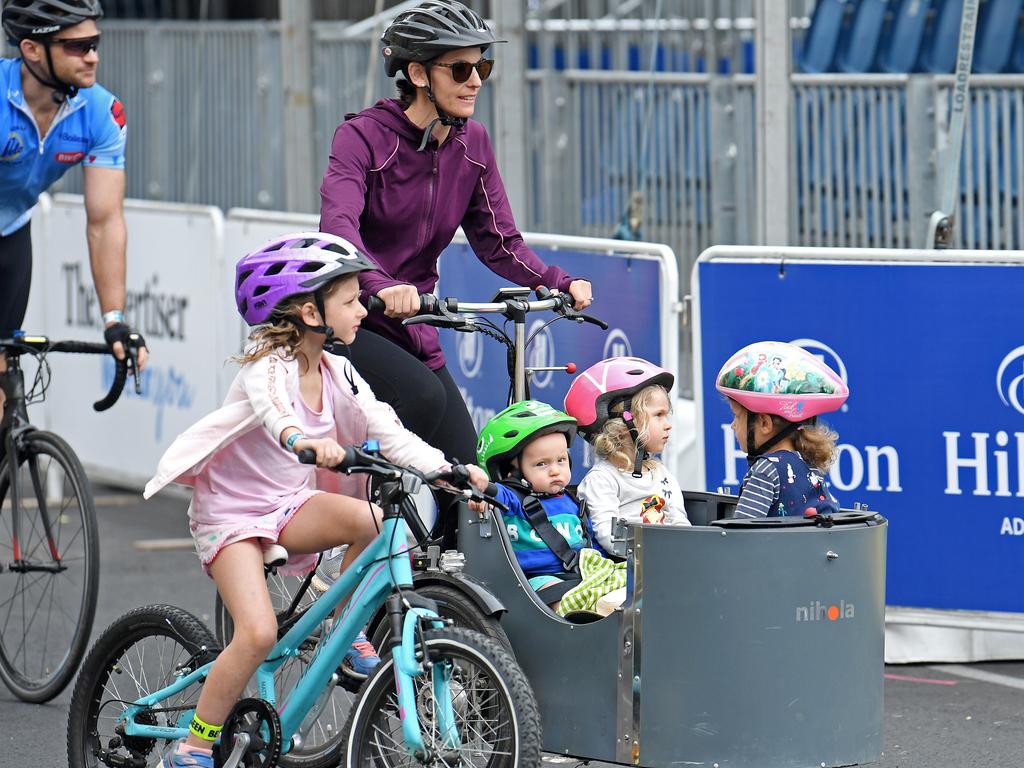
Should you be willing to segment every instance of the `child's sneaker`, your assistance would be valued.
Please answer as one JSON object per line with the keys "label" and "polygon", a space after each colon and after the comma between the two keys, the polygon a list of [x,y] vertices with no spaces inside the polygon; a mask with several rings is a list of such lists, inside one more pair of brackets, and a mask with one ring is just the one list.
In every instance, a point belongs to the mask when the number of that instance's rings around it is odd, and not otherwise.
{"label": "child's sneaker", "polygon": [[182,752],[178,750],[183,741],[179,740],[172,743],[164,754],[158,768],[214,768],[213,755],[202,752]]}
{"label": "child's sneaker", "polygon": [[380,659],[365,633],[361,631],[354,640],[349,650],[344,657],[342,666],[345,671],[360,676],[368,676],[380,663]]}

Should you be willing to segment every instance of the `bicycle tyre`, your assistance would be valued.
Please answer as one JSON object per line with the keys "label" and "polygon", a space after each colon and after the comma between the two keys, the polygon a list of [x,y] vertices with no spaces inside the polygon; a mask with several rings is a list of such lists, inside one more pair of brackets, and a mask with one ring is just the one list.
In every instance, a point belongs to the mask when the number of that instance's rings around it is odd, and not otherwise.
{"label": "bicycle tyre", "polygon": [[[31,430],[21,439],[17,458],[20,505],[19,536],[15,553],[7,456],[0,463],[0,564],[10,566],[18,553],[23,560],[42,566],[52,564],[55,550],[66,570],[56,573],[44,571],[8,572],[0,574],[0,607],[0,633],[0,678],[19,699],[38,704],[55,698],[71,682],[87,647],[95,615],[99,584],[99,541],[96,515],[90,483],[76,454],[62,438],[47,431]],[[62,488],[59,510],[47,496],[53,485],[51,474],[55,469],[64,476],[52,475]],[[45,505],[54,539],[49,542],[39,510]],[[38,485],[32,479],[31,464],[35,465]],[[9,592],[4,586],[5,582],[14,588]]]}
{"label": "bicycle tyre", "polygon": [[[453,627],[424,633],[428,652],[435,658],[452,660],[456,669],[453,678],[456,682],[470,680],[472,685],[460,685],[455,707],[462,737],[473,734],[481,738],[495,734],[495,743],[489,756],[479,743],[467,744],[453,765],[495,768],[541,765],[542,747],[540,718],[534,695],[525,675],[509,653],[496,642],[470,630]],[[348,722],[343,764],[351,768],[420,766],[405,750],[401,734],[401,718],[394,698],[395,682],[392,657],[387,657],[367,681]],[[417,705],[428,746],[437,736],[426,718],[432,710],[432,687],[428,679],[417,681]],[[482,704],[486,712],[496,712],[502,716],[495,724],[488,720],[479,727],[466,724],[466,715],[476,712],[475,704]],[[484,685],[466,670],[470,663],[479,668]]]}
{"label": "bicycle tyre", "polygon": [[[308,725],[301,744],[278,758],[278,764],[284,768],[326,768],[337,765],[342,746],[343,728],[356,695],[339,685],[330,692],[330,701],[324,701],[322,710],[314,722]],[[297,656],[290,657],[275,671],[275,691],[279,701],[285,701],[289,692],[320,649],[320,637],[314,637],[303,643]],[[291,606],[296,590],[303,584],[303,577],[271,574],[267,580],[273,606],[279,614]],[[229,643],[233,634],[233,622],[218,593],[215,604],[216,637],[224,647]],[[311,585],[300,601],[297,610],[301,611],[320,595]]]}
{"label": "bicycle tyre", "polygon": [[[485,615],[474,601],[456,588],[441,584],[428,584],[414,587],[416,594],[430,599],[436,602],[439,616],[453,621],[456,626],[475,631],[498,643],[514,657],[514,653],[507,635],[496,617]],[[370,640],[374,647],[383,651],[389,647],[390,623],[382,613],[380,619],[372,629]]]}
{"label": "bicycle tyre", "polygon": [[[152,758],[158,746],[156,740],[133,737],[118,737],[121,746],[111,747],[111,740],[115,738],[114,726],[126,707],[120,700],[131,701],[168,685],[181,665],[192,659],[197,665],[212,660],[220,649],[207,627],[196,617],[180,608],[164,605],[153,605],[135,609],[116,620],[101,634],[85,659],[71,698],[67,736],[69,768],[107,768],[96,752],[103,750],[118,750],[123,758]],[[180,692],[174,699],[160,702],[158,708],[195,705],[202,684],[196,684]],[[188,710],[163,714],[157,709],[151,715],[153,725],[179,725],[192,716]]]}

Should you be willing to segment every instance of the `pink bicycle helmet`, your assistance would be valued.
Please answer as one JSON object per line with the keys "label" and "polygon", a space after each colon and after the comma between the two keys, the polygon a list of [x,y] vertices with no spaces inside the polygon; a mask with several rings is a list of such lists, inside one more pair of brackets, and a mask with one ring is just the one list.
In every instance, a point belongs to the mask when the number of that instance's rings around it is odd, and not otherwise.
{"label": "pink bicycle helmet", "polygon": [[765,341],[748,345],[733,355],[720,371],[716,379],[717,390],[751,412],[777,415],[790,422],[803,422],[824,413],[838,410],[850,395],[847,385],[835,372],[819,359],[800,347],[783,342]]}
{"label": "pink bicycle helmet", "polygon": [[347,240],[328,233],[318,232],[303,232],[276,237],[240,259],[236,267],[236,303],[239,313],[250,326],[266,322],[281,301],[297,294],[313,293],[319,306],[323,301],[318,291],[333,279],[377,268]]}
{"label": "pink bicycle helmet", "polygon": [[674,384],[674,376],[668,371],[640,358],[632,357],[616,357],[600,361],[577,376],[571,384],[564,401],[564,411],[577,420],[579,432],[587,437],[597,434],[611,417],[610,409],[619,401],[628,400],[648,385],[660,385],[670,391]]}

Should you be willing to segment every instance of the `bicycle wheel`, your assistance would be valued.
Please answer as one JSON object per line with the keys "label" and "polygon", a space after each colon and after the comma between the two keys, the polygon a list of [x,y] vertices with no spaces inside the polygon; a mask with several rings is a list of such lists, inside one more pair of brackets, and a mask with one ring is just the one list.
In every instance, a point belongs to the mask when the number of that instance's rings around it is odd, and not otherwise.
{"label": "bicycle wheel", "polygon": [[[67,732],[69,768],[97,768],[101,766],[152,766],[158,763],[168,741],[123,735],[118,720],[125,711],[125,704],[169,685],[185,669],[192,669],[213,659],[220,650],[208,628],[193,615],[174,606],[156,605],[134,609],[111,624],[98,639],[84,662],[72,695]],[[153,725],[188,727],[202,686],[197,683],[160,702],[136,719]]]}
{"label": "bicycle wheel", "polygon": [[[343,728],[355,698],[355,694],[337,685],[324,692],[293,738],[293,748],[279,757],[278,764],[287,768],[320,768],[337,765],[342,746]],[[328,628],[325,621],[315,636],[308,639],[300,646],[298,655],[287,659],[275,673],[275,689],[279,703],[286,701],[292,689],[320,651],[321,641]],[[267,580],[273,606],[279,616],[290,607],[299,589],[303,589],[304,577],[270,574]],[[215,609],[218,639],[226,646],[233,635],[233,622],[218,593]],[[296,614],[310,605],[321,593],[312,586],[305,588],[296,609]],[[257,696],[254,684],[250,683],[244,695]]]}
{"label": "bicycle wheel", "polygon": [[43,431],[30,431],[23,437],[17,458],[16,488],[10,488],[9,456],[0,461],[0,570],[0,626],[0,677],[16,696],[28,702],[42,703],[56,697],[71,680],[86,649],[95,614],[99,574],[99,549],[96,516],[89,482],[72,448],[59,436]]}
{"label": "bicycle wheel", "polygon": [[[506,650],[495,642],[469,630],[457,627],[425,632],[427,649],[436,664],[450,665],[452,673],[450,687],[462,748],[455,754],[444,752],[433,715],[437,707],[430,675],[415,679],[417,711],[426,746],[436,757],[427,765],[502,768],[541,765],[541,730],[539,714],[532,690],[522,671]],[[423,765],[408,753],[403,739],[401,719],[395,688],[393,661],[389,656],[367,682],[349,720],[343,765],[355,768],[413,766]]]}
{"label": "bicycle wheel", "polygon": [[[416,594],[436,601],[439,616],[450,619],[458,626],[475,631],[497,642],[514,656],[509,639],[496,617],[485,615],[474,601],[456,588],[440,584],[431,584],[415,587]],[[371,642],[375,648],[383,650],[389,648],[390,624],[385,615],[372,629]]]}

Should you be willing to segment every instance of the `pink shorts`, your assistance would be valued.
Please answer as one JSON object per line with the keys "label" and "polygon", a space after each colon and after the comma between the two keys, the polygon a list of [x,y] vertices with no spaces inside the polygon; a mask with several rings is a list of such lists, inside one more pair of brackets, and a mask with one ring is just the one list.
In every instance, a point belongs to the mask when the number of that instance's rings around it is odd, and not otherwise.
{"label": "pink shorts", "polygon": [[[194,540],[196,551],[205,573],[210,576],[209,566],[224,547],[239,541],[254,538],[264,539],[266,544],[276,544],[281,532],[294,517],[303,504],[323,491],[312,489],[306,489],[294,495],[274,511],[260,516],[253,516],[226,523],[207,524],[190,521],[190,529]],[[300,575],[310,572],[316,565],[318,554],[290,555],[287,564],[277,570],[283,575]]]}

